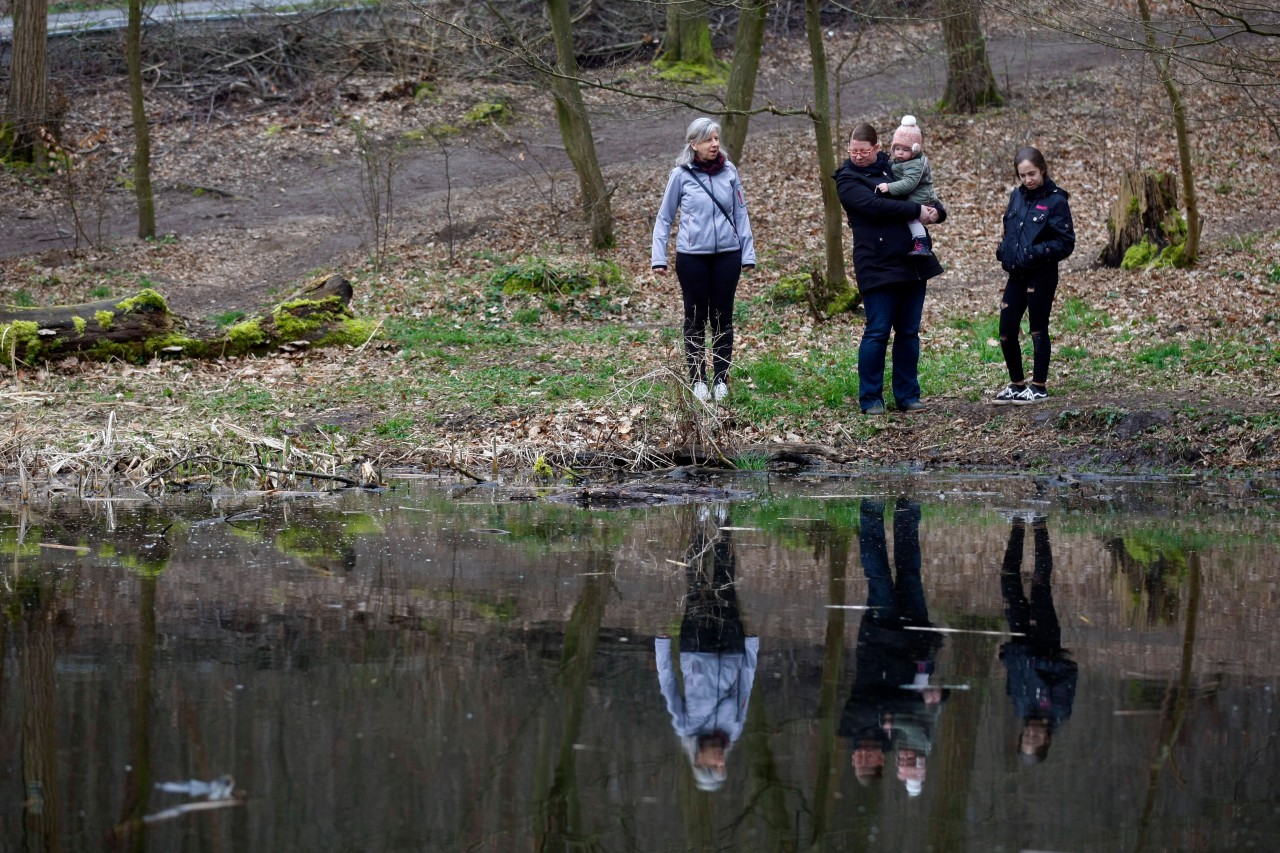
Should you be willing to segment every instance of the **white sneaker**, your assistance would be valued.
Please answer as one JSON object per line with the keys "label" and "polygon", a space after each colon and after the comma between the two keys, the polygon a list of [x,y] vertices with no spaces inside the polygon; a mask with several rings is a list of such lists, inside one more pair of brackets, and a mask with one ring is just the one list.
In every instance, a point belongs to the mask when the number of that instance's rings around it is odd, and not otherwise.
{"label": "white sneaker", "polygon": [[1026,385],[1020,386],[1011,383],[997,393],[992,400],[992,403],[996,405],[1005,405],[1018,403],[1026,390]]}
{"label": "white sneaker", "polygon": [[727,384],[723,382],[716,382],[713,391],[714,398],[716,402],[722,402],[727,399],[729,392]]}
{"label": "white sneaker", "polygon": [[1047,391],[1044,387],[1035,386],[1034,384],[1028,383],[1024,391],[1012,402],[1016,405],[1032,404],[1046,400],[1048,396]]}
{"label": "white sneaker", "polygon": [[1011,522],[1016,521],[1020,521],[1029,524],[1047,521],[1047,514],[1035,510],[1025,509],[1014,510],[1010,509],[1003,509],[998,511],[1005,519]]}
{"label": "white sneaker", "polygon": [[702,381],[698,381],[693,384],[692,389],[693,396],[700,401],[705,402],[711,400],[711,395],[706,383]]}

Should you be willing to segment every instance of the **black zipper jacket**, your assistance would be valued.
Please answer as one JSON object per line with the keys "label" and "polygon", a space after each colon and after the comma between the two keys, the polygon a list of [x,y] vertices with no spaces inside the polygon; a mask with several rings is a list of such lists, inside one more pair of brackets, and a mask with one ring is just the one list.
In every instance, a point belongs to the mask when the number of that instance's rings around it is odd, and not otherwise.
{"label": "black zipper jacket", "polygon": [[1022,185],[1012,190],[1003,221],[1003,237],[996,251],[996,257],[1006,272],[1030,274],[1041,271],[1056,273],[1057,264],[1072,254],[1075,244],[1075,236],[1068,200],[1069,194],[1046,177],[1043,184],[1035,190],[1027,191]]}

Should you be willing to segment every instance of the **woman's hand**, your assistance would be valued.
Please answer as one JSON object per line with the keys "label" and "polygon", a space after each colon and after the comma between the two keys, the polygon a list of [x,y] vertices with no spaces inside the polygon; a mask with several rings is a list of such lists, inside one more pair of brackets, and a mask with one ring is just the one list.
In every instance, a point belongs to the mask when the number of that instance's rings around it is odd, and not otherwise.
{"label": "woman's hand", "polygon": [[938,222],[939,216],[937,209],[934,207],[926,205],[921,205],[919,219],[924,224],[933,224]]}
{"label": "woman's hand", "polygon": [[662,267],[653,267],[653,272],[658,275],[665,275],[669,269],[663,265]]}

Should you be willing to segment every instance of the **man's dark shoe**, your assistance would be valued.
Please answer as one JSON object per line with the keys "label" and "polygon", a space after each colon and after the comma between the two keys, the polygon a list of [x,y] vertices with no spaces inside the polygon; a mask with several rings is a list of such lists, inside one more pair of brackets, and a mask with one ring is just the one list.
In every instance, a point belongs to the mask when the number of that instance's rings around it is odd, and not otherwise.
{"label": "man's dark shoe", "polygon": [[898,409],[904,412],[917,412],[926,410],[927,406],[918,400],[908,402],[899,404]]}
{"label": "man's dark shoe", "polygon": [[883,404],[883,403],[876,402],[862,409],[862,413],[865,415],[883,415],[887,412]]}

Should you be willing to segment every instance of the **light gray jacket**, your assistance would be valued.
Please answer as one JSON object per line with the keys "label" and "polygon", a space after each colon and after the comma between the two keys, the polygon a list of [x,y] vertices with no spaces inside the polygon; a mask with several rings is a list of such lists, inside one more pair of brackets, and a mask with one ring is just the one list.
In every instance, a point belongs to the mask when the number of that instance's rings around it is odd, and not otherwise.
{"label": "light gray jacket", "polygon": [[757,666],[759,637],[746,637],[744,652],[681,652],[680,661],[683,689],[676,677],[671,659],[670,638],[660,637],[655,639],[655,653],[660,686],[675,732],[683,738],[721,731],[734,743],[742,733],[747,715],[747,708]]}
{"label": "light gray jacket", "polygon": [[[739,175],[732,163],[726,161],[723,168],[714,176],[682,166],[672,170],[654,225],[651,256],[651,267],[668,267],[668,246],[672,224],[679,210],[679,224],[676,242],[676,252],[688,254],[709,254],[737,250],[741,250],[741,266],[754,266],[756,262],[753,238]],[[724,212],[712,201],[713,194]]]}

